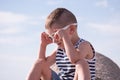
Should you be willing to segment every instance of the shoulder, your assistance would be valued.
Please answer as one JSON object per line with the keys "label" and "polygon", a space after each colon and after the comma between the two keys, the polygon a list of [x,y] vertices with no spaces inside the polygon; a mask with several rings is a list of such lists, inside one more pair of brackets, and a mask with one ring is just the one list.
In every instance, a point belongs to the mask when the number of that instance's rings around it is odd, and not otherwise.
{"label": "shoulder", "polygon": [[80,43],[78,48],[80,49],[83,48],[81,49],[86,49],[90,47],[90,42],[86,41],[84,41]]}
{"label": "shoulder", "polygon": [[78,48],[82,54],[83,53],[85,56],[85,58],[89,59],[93,58],[94,53],[93,52],[94,49],[93,48],[90,42],[86,41],[85,41],[81,42],[81,43]]}

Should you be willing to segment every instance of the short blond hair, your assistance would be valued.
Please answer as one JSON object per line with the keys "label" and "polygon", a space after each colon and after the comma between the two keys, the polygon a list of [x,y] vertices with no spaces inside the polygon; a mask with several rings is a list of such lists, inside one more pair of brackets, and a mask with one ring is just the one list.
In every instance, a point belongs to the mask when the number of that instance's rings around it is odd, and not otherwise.
{"label": "short blond hair", "polygon": [[47,17],[45,27],[47,29],[52,28],[52,26],[54,23],[60,26],[60,28],[62,28],[67,25],[69,24],[76,23],[77,23],[77,22],[76,18],[72,12],[64,8],[58,8],[56,9],[50,13],[51,14]]}

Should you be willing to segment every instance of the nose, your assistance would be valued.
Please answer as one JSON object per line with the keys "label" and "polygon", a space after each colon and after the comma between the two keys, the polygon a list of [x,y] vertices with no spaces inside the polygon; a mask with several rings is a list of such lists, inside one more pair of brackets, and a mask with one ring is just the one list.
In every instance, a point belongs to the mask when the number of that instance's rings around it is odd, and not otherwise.
{"label": "nose", "polygon": [[53,40],[53,43],[57,43],[58,41],[59,40],[55,38],[51,39]]}
{"label": "nose", "polygon": [[52,36],[53,42],[55,42],[59,40],[59,36],[56,34]]}

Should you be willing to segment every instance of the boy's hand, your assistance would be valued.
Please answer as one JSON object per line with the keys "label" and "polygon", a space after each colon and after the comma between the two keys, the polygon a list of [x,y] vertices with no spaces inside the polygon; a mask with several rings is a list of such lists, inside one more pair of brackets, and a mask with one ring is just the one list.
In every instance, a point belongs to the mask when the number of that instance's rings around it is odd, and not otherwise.
{"label": "boy's hand", "polygon": [[46,46],[51,43],[52,43],[52,39],[49,38],[49,35],[44,32],[42,32],[41,35],[41,45],[42,43],[45,47]]}
{"label": "boy's hand", "polygon": [[60,39],[64,38],[62,37],[67,35],[67,32],[65,30],[61,29],[59,30],[55,33],[55,38],[60,40]]}

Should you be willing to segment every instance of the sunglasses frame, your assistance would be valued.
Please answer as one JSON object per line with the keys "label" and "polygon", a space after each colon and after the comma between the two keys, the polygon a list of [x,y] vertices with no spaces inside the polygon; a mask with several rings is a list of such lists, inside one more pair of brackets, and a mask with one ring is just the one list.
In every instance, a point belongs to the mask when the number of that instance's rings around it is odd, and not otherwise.
{"label": "sunglasses frame", "polygon": [[[76,27],[77,23],[73,23],[71,24],[70,24],[60,29],[64,30],[68,29],[71,25],[75,25]],[[55,32],[51,34],[50,33],[49,38],[51,38],[53,41],[54,43],[54,34],[57,32]]]}

